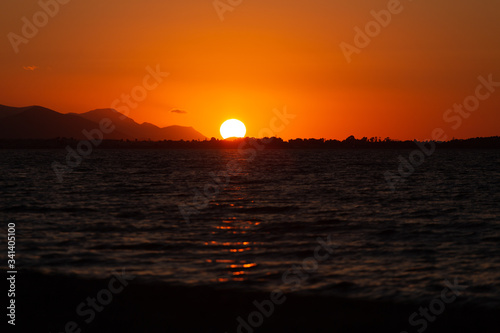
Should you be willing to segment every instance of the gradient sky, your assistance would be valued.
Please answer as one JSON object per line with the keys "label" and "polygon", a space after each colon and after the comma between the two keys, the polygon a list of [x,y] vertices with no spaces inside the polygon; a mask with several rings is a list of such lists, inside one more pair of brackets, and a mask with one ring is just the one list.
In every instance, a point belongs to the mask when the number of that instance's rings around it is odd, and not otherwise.
{"label": "gradient sky", "polygon": [[[288,112],[296,116],[277,136],[287,139],[301,137],[344,139],[349,135],[401,139],[430,139],[433,128],[440,127],[452,138],[500,135],[500,87],[456,130],[442,119],[446,110],[475,92],[479,75],[493,75],[494,80],[500,82],[500,2],[496,0],[463,1],[449,0],[402,0],[403,8],[379,34],[348,63],[339,46],[343,42],[354,45],[355,25],[361,28],[374,19],[369,12],[386,9],[388,1],[372,0],[312,0],[308,1],[244,0],[220,19],[212,0],[72,0],[60,6],[59,12],[15,53],[7,35],[11,32],[22,36],[23,16],[31,20],[40,9],[38,1],[2,1],[0,8],[1,51],[0,56],[0,104],[13,106],[42,105],[60,112],[80,112],[110,107],[113,101],[142,83],[146,67],[159,65],[169,76],[130,112],[129,116],[139,122],[149,122],[162,126],[174,125],[192,126],[208,137],[220,137],[219,126],[225,119],[236,118],[246,123],[248,136],[258,136],[261,129],[268,127],[274,115],[273,109],[287,107]],[[177,109],[187,113],[170,112]]]}

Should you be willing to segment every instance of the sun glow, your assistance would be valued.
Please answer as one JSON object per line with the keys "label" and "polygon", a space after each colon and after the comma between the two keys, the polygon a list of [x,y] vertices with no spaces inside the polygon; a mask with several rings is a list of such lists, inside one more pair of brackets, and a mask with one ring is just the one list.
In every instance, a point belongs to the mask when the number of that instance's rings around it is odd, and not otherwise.
{"label": "sun glow", "polygon": [[223,139],[232,138],[232,137],[237,138],[242,138],[245,136],[246,132],[246,128],[244,124],[240,121],[236,119],[229,119],[222,124],[220,128],[220,132]]}

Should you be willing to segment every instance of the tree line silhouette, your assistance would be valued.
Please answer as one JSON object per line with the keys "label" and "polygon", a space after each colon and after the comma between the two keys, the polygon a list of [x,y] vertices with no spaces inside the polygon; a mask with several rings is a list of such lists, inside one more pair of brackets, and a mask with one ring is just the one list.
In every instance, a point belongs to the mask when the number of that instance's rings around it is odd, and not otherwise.
{"label": "tree line silhouette", "polygon": [[[98,149],[222,149],[233,149],[249,147],[263,147],[273,149],[362,149],[366,148],[387,149],[415,149],[415,140],[393,140],[389,138],[374,137],[357,139],[352,135],[344,140],[308,139],[297,138],[286,141],[278,137],[264,138],[239,138],[231,140],[223,140],[215,138],[199,141],[194,140],[188,141],[182,140],[178,141],[166,140],[161,141],[141,140],[103,140],[99,145]],[[0,139],[0,149],[63,149],[67,146],[74,147],[81,141],[73,138],[56,138],[47,140],[43,139]],[[464,139],[454,139],[443,142],[436,142],[440,148],[465,148],[496,149],[500,148],[500,136],[482,137]]]}

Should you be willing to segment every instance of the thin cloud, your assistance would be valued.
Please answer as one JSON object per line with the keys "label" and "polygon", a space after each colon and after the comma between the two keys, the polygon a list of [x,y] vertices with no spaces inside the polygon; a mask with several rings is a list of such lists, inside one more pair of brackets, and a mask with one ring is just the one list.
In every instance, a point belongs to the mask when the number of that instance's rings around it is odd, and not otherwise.
{"label": "thin cloud", "polygon": [[23,66],[23,68],[24,70],[33,71],[39,68],[37,67],[39,66],[36,66],[32,65],[34,66]]}
{"label": "thin cloud", "polygon": [[175,109],[170,111],[173,113],[183,114],[187,114],[187,111]]}

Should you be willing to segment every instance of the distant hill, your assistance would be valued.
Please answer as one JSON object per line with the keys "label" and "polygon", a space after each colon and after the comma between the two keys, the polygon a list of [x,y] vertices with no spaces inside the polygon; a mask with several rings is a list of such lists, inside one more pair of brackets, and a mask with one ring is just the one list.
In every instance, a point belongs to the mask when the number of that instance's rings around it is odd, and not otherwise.
{"label": "distant hill", "polygon": [[1,105],[0,106],[0,119],[13,115],[15,115],[22,112],[28,108],[24,107],[12,107]]}
{"label": "distant hill", "polygon": [[156,141],[163,140],[202,140],[207,138],[191,127],[173,126],[161,128],[155,125],[147,123],[139,124],[115,110],[109,109],[99,109],[80,114],[72,113],[64,114],[39,106],[32,106],[19,108],[0,105],[0,139],[51,139],[61,137],[80,139],[86,139],[82,132],[85,130],[90,131],[99,127],[100,119],[109,118],[116,127],[111,133],[103,135],[105,139],[152,140]]}
{"label": "distant hill", "polygon": [[143,140],[151,140],[155,141],[166,140],[204,140],[206,137],[192,128],[193,127],[171,126],[161,128],[155,125],[148,123],[138,124],[138,123],[113,109],[98,109],[77,115],[81,117],[98,123],[102,118],[110,118],[118,131],[131,135],[134,139]]}

